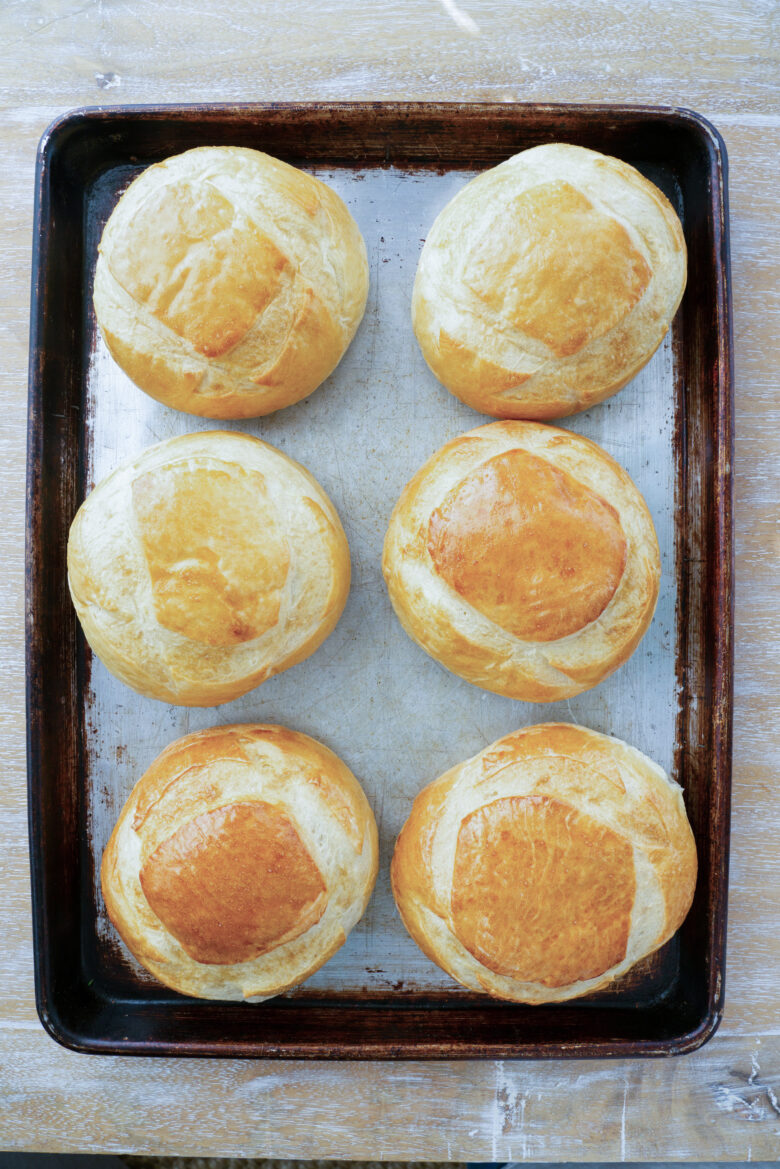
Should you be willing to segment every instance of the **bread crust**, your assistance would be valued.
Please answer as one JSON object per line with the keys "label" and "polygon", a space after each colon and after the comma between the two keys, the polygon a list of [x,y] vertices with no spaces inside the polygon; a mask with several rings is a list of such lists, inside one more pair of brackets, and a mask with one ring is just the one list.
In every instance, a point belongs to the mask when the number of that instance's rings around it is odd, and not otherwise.
{"label": "bread crust", "polygon": [[261,440],[235,432],[206,431],[165,440],[124,463],[94,488],[73,519],[68,542],[68,581],[75,608],[90,646],[112,673],[141,694],[178,705],[207,706],[230,701],[312,654],[335,627],[347,600],[350,580],[349,546],[338,516],[324,491],[304,467]]}
{"label": "bread crust", "polygon": [[[177,740],[164,750],[136,784],[119,817],[103,855],[100,883],[109,917],[129,950],[160,982],[186,995],[221,999],[266,999],[301,983],[337,951],[364,912],[374,886],[378,866],[377,825],[362,788],[345,764],[320,742],[281,726],[247,724],[215,727]],[[257,866],[231,880],[229,871],[213,871],[221,856],[236,869],[246,838],[242,831],[253,808],[261,824],[251,859]],[[208,871],[199,871],[195,847],[216,821]],[[278,902],[264,907],[265,885],[276,882]],[[281,825],[283,847],[272,837]],[[231,951],[248,956],[231,962]],[[292,855],[290,839],[294,838],[297,855]],[[204,907],[215,908],[210,921]],[[161,915],[151,907],[145,888]]]}
{"label": "bread crust", "polygon": [[585,410],[621,389],[645,365],[660,344],[678,308],[686,284],[686,248],[680,220],[664,194],[627,163],[581,147],[558,143],[527,149],[469,182],[440,213],[428,234],[417,268],[412,304],[412,321],[424,358],[437,378],[456,396],[478,411],[498,417],[546,420]]}
{"label": "bread crust", "polygon": [[572,724],[540,724],[507,735],[428,785],[418,796],[397,841],[391,867],[393,893],[405,927],[426,955],[465,987],[509,1000],[531,1003],[562,1001],[598,990],[625,974],[633,965],[668,941],[684,920],[694,895],[697,867],[695,842],[685,811],[681,789],[651,760],[620,740]]}
{"label": "bread crust", "polygon": [[[403,491],[392,514],[384,544],[383,571],[393,608],[407,633],[440,663],[475,685],[519,700],[548,702],[570,697],[598,684],[628,659],[651,622],[659,593],[660,553],[652,520],[644,500],[625,471],[595,443],[571,432],[538,423],[506,421],[492,423],[461,435],[445,445],[417,473]],[[601,599],[611,597],[588,623],[563,636],[524,638],[495,622],[477,595],[460,594],[439,570],[431,554],[431,519],[448,499],[492,462],[514,451],[524,452],[557,470],[593,497],[607,516],[611,512],[625,544],[625,558],[618,578],[613,570]],[[566,518],[558,541],[561,547],[559,570],[551,582],[557,614],[548,614],[547,628],[571,627],[570,617],[584,610],[577,594],[582,581],[573,577],[568,614],[561,581],[577,562],[566,546],[583,539],[575,512]],[[473,553],[477,568],[500,578],[502,565],[493,548],[505,540],[505,516],[489,497],[485,503],[483,554]],[[544,601],[545,581],[531,564],[525,570],[537,595]],[[526,510],[542,507],[537,542],[545,540],[545,501],[531,498]],[[588,590],[597,585],[601,564],[586,564]],[[518,538],[513,573],[522,571],[523,544]],[[507,592],[513,584],[509,578],[504,583]]]}
{"label": "bread crust", "polygon": [[291,404],[310,394],[334,370],[350,343],[364,314],[368,285],[367,255],[362,235],[340,196],[320,180],[262,152],[238,147],[197,147],[147,168],[127,189],[112,213],[101,237],[94,287],[96,317],[111,355],[137,385],[156,400],[189,413],[223,420],[259,416]]}

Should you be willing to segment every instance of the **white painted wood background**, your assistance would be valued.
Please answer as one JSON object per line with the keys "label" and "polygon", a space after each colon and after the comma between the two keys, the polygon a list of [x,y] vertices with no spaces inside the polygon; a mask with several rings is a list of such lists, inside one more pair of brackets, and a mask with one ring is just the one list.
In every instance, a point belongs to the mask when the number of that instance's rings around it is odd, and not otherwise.
{"label": "white painted wood background", "polygon": [[[500,0],[375,0],[371,3],[300,0],[154,3],[150,0],[7,0],[0,8],[0,221],[5,258],[0,286],[0,616],[0,729],[4,766],[0,812],[0,1149],[357,1158],[484,1160],[765,1160],[780,1157],[780,806],[776,800],[779,575],[777,397],[780,392],[780,244],[777,171],[780,154],[780,5],[769,0],[734,2],[609,0]],[[34,156],[38,137],[53,116],[77,105],[101,103],[319,99],[380,99],[618,101],[686,104],[713,120],[725,137],[730,154],[737,394],[736,520],[737,544],[737,650],[733,843],[726,1015],[719,1034],[699,1053],[677,1060],[562,1063],[373,1064],[359,1065],[108,1059],[75,1055],[55,1046],[37,1022],[33,1000],[26,831],[23,684],[23,501],[29,272]]]}

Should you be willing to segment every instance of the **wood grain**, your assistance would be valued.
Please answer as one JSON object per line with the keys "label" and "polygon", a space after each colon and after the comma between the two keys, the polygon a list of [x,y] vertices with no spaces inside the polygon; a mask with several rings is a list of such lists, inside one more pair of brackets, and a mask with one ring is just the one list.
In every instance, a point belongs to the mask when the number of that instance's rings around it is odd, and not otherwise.
{"label": "wood grain", "polygon": [[407,1160],[424,1157],[442,1160],[688,1160],[703,1156],[731,1161],[774,1159],[778,1151],[780,1038],[716,1039],[699,1053],[680,1059],[655,1061],[429,1064],[299,1064],[287,1062],[130,1059],[80,1056],[58,1047],[33,1025],[0,1031],[5,1056],[0,1081],[3,1103],[15,1118],[3,1134],[4,1147],[62,1151],[145,1152],[200,1155]]}
{"label": "wood grain", "polygon": [[[0,498],[0,718],[5,772],[0,794],[3,893],[0,915],[0,1147],[102,1151],[451,1159],[772,1159],[780,1155],[780,1012],[780,900],[777,895],[777,693],[780,686],[777,498],[780,440],[775,422],[780,369],[780,240],[776,174],[780,143],[780,9],[774,0],[688,0],[647,5],[630,0],[545,0],[537,5],[461,0],[460,7],[479,26],[476,34],[456,24],[438,0],[377,0],[371,5],[295,0],[204,5],[128,0],[18,0],[0,9],[0,102],[2,106],[0,213],[5,262],[0,294]],[[75,105],[173,101],[312,100],[347,99],[630,101],[689,105],[715,121],[730,153],[737,396],[736,441],[737,626],[734,797],[726,1014],[720,1033],[700,1053],[677,1060],[626,1064],[434,1065],[282,1065],[108,1059],[78,1056],[58,1048],[40,1029],[33,1006],[24,779],[23,642],[23,484],[30,235],[35,145],[50,118]]]}

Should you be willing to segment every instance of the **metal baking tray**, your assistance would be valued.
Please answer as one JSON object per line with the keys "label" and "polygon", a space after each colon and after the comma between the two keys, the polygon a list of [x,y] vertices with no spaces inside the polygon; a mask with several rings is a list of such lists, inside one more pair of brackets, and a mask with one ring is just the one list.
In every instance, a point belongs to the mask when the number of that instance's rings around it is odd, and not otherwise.
{"label": "metal baking tray", "polygon": [[[729,831],[732,635],[731,451],[732,403],[726,157],[718,132],[695,113],[674,109],[571,105],[322,104],[87,109],[55,121],[40,143],[36,183],[29,401],[27,564],[28,771],[37,1006],[44,1025],[57,1041],[80,1051],[169,1055],[346,1058],[473,1058],[635,1056],[690,1052],[715,1032],[722,1011]],[[629,662],[596,689],[568,701],[538,707],[483,692],[442,669],[406,637],[390,609],[380,572],[381,544],[391,509],[410,475],[446,440],[486,420],[445,392],[425,366],[409,322],[411,287],[422,241],[436,214],[470,176],[533,144],[558,140],[582,144],[631,161],[667,193],[683,219],[689,255],[689,286],[671,332],[648,366],[618,396],[560,424],[599,441],[628,470],[649,502],[662,549],[663,585],[654,624]],[[394,909],[387,875],[393,841],[421,786],[518,726],[549,720],[575,721],[625,739],[658,761],[682,784],[699,851],[700,873],[694,905],[678,937],[606,991],[563,1005],[521,1006],[466,992],[430,963],[407,936]],[[333,499],[350,538],[353,588],[338,629],[314,656],[235,702],[206,711],[173,707],[140,697],[114,679],[90,653],[75,620],[66,585],[65,551],[69,523],[88,490],[123,459],[168,436],[222,425],[260,436],[306,464]],[[279,722],[320,738],[339,754],[362,781],[378,817],[381,846],[380,875],[368,913],[338,954],[298,990],[263,1005],[186,999],[160,986],[127,954],[106,918],[97,880],[102,848],[133,783],[171,739],[205,726],[243,721]],[[372,286],[364,323],[338,370],[309,399],[266,418],[231,424],[193,418],[148,399],[114,365],[96,329],[90,298],[97,247],[104,222],[126,184],[146,165],[203,143],[263,149],[321,176],[343,196],[366,236]]]}

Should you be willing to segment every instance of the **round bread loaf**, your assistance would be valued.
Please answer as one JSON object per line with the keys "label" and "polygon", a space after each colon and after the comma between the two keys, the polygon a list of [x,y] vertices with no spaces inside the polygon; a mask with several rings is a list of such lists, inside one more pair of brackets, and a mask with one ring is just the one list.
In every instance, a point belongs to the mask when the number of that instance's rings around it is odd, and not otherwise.
{"label": "round bread loaf", "polygon": [[586,409],[619,390],[645,365],[663,339],[682,297],[686,280],[686,249],[680,221],[665,196],[631,165],[578,146],[552,144],[530,148],[470,181],[439,214],[429,233],[419,261],[412,303],[412,320],[424,357],[437,378],[457,397],[481,412],[505,418],[551,419]]}
{"label": "round bread loaf", "polygon": [[349,592],[350,566],[347,541],[335,509],[321,487],[304,468],[266,443],[240,433],[208,431],[166,440],[121,465],[89,494],[72,523],[68,544],[68,580],[73,601],[88,643],[112,673],[142,694],[176,704],[200,707],[228,702],[311,654],[335,627]]}
{"label": "round bread loaf", "polygon": [[364,312],[368,287],[366,248],[357,225],[339,196],[318,179],[259,151],[234,147],[201,147],[177,155],[146,169],[123,194],[103,231],[95,277],[94,302],[98,322],[112,356],[134,382],[155,399],[183,411],[212,418],[231,419],[267,414],[307,396],[332,372],[352,340]]}
{"label": "round bread loaf", "polygon": [[267,998],[290,989],[311,975],[339,949],[364,912],[376,880],[378,860],[376,823],[362,788],[343,762],[324,746],[305,735],[278,726],[242,725],[211,728],[171,743],[136,784],[114,828],[103,857],[101,873],[103,895],[110,918],[133,955],[161,982],[184,994],[217,999]]}
{"label": "round bread loaf", "polygon": [[393,607],[408,634],[444,666],[477,686],[521,700],[543,702],[570,697],[597,684],[629,658],[651,621],[658,595],[661,559],[653,524],[644,500],[625,471],[594,442],[568,431],[530,422],[508,421],[488,424],[450,441],[421,468],[404,490],[392,514],[384,545],[383,570]]}
{"label": "round bread loaf", "polygon": [[391,868],[392,887],[403,922],[425,954],[465,987],[501,998],[530,1003],[560,1001],[587,994],[615,980],[671,937],[685,918],[693,898],[697,868],[696,849],[679,786],[646,756],[619,740],[572,724],[547,724],[526,728],[503,738],[434,781],[419,794],[397,842]]}

